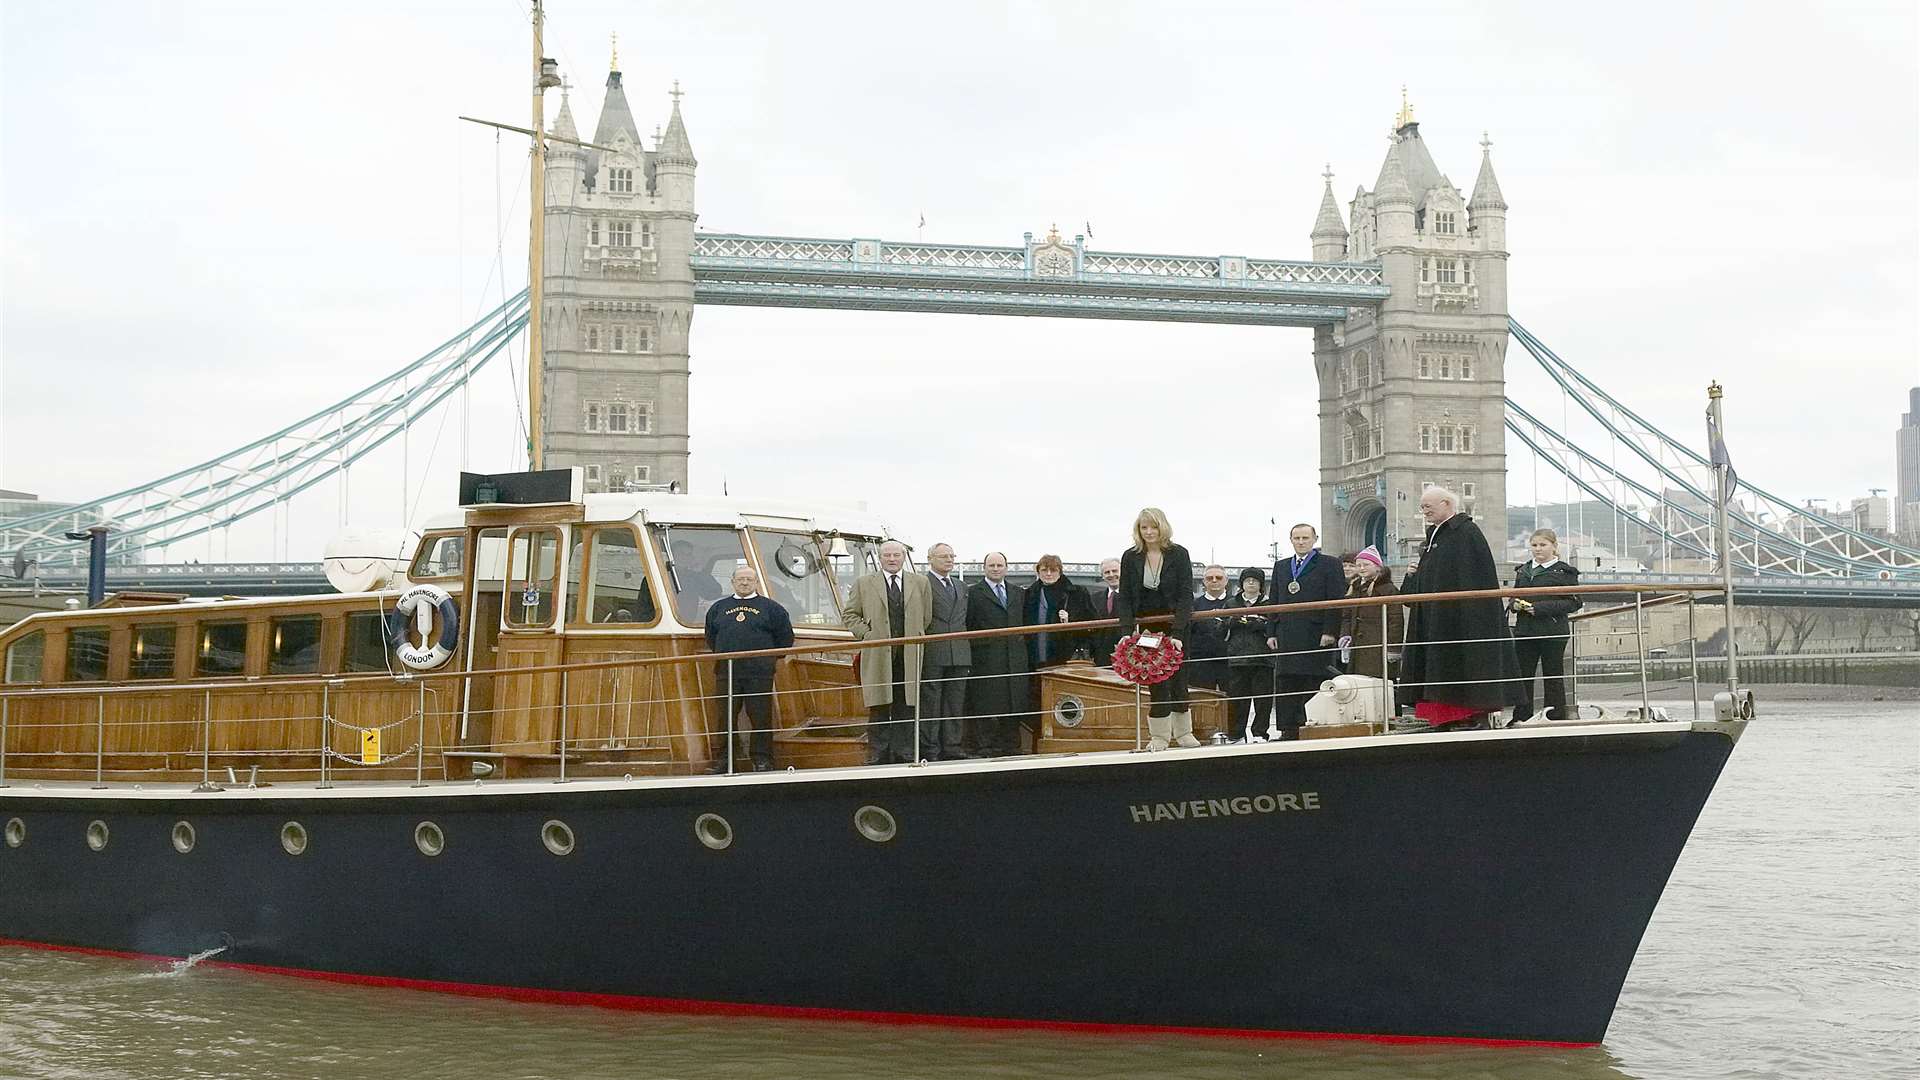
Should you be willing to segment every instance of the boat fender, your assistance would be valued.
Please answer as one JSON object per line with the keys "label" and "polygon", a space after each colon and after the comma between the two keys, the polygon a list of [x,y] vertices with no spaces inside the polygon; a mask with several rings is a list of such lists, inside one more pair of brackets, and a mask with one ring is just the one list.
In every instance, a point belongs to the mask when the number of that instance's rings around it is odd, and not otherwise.
{"label": "boat fender", "polygon": [[[415,584],[396,599],[395,609],[387,618],[388,637],[396,658],[405,666],[414,670],[432,670],[444,665],[457,649],[459,634],[459,610],[457,604],[444,589],[432,584]],[[438,637],[429,644],[432,616],[437,613],[441,622]],[[411,621],[417,628],[422,643],[416,645],[408,625]]]}

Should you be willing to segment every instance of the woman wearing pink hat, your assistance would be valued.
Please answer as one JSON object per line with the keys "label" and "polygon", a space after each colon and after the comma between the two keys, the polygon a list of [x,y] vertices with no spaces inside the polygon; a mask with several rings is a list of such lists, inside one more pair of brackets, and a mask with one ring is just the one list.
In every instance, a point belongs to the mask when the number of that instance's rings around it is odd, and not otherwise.
{"label": "woman wearing pink hat", "polygon": [[[1350,649],[1349,671],[1382,679],[1396,667],[1404,638],[1404,606],[1398,603],[1385,604],[1386,622],[1383,635],[1381,607],[1369,606],[1344,609],[1341,632],[1342,644]],[[1370,546],[1355,555],[1356,575],[1347,593],[1348,598],[1394,596],[1397,591],[1390,572],[1376,548]]]}

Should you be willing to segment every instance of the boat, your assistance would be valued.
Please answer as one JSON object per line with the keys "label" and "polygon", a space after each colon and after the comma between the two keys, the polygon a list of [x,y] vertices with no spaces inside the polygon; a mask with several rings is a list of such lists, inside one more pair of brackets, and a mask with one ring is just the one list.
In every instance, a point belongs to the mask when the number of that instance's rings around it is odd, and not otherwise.
{"label": "boat", "polygon": [[[1002,758],[868,766],[853,636],[841,623],[845,590],[892,535],[883,518],[843,507],[648,491],[585,493],[581,469],[540,469],[537,440],[527,473],[463,476],[457,509],[425,521],[408,559],[346,567],[336,594],[198,603],[145,595],[30,616],[0,633],[0,943],[132,957],[204,957],[204,964],[357,983],[648,1010],[1085,1030],[1585,1045],[1601,1040],[1644,930],[1694,823],[1751,715],[1750,699],[1729,687],[1706,718],[1625,717],[1460,733],[1402,731],[1388,722],[1328,725],[1300,741],[1142,752],[1138,688],[1085,663],[1039,672],[1036,752]],[[704,653],[703,612],[744,564],[793,615],[797,645],[777,652],[774,770],[743,771],[719,660]],[[1201,732],[1217,726],[1222,703],[1201,692]],[[528,395],[537,420],[539,345]]]}

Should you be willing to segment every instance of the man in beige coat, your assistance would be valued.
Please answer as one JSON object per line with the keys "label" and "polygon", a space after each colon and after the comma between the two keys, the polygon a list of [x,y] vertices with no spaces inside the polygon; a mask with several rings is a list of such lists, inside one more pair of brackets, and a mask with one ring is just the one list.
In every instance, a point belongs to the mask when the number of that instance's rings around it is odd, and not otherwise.
{"label": "man in beige coat", "polygon": [[[863,700],[869,709],[868,764],[912,763],[914,759],[914,709],[918,705],[924,646],[897,646],[866,649],[860,653],[860,676]],[[891,539],[880,547],[881,570],[856,579],[844,611],[845,623],[857,640],[918,636],[927,633],[932,609],[931,585],[925,575],[906,572],[906,547]]]}

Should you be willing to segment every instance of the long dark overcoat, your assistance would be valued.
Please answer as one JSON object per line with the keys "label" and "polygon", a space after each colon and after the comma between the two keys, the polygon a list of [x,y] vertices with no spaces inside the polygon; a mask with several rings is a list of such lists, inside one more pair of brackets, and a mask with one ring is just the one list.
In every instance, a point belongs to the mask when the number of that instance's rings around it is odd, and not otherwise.
{"label": "long dark overcoat", "polygon": [[1417,570],[1405,576],[1399,591],[1411,601],[1402,674],[1408,700],[1437,702],[1490,711],[1511,703],[1517,692],[1518,665],[1499,598],[1419,603],[1417,594],[1501,588],[1501,583],[1487,540],[1468,514],[1460,513],[1429,529]]}
{"label": "long dark overcoat", "polygon": [[[1337,648],[1321,648],[1322,636],[1339,636],[1341,609],[1321,609],[1297,613],[1277,613],[1269,621],[1269,636],[1277,641],[1276,669],[1281,675],[1332,677],[1338,671],[1329,671],[1338,659]],[[1339,559],[1315,550],[1297,578],[1301,587],[1298,593],[1290,593],[1287,587],[1295,578],[1292,571],[1293,557],[1276,561],[1269,582],[1269,604],[1291,604],[1337,600],[1344,597],[1347,585]]]}
{"label": "long dark overcoat", "polygon": [[[967,715],[977,718],[1013,715],[1028,708],[1027,647],[1024,636],[970,639],[970,675],[967,685]],[[1006,582],[1007,602],[1004,607],[996,600],[990,583],[980,579],[968,586],[966,628],[972,630],[1000,629],[1022,625],[1020,611],[1024,598],[1022,589]]]}

